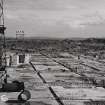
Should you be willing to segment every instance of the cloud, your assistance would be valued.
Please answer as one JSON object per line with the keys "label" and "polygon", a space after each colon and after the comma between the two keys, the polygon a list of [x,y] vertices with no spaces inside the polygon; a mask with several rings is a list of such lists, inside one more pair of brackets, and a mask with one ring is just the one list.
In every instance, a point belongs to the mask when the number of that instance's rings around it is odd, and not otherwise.
{"label": "cloud", "polygon": [[77,8],[75,5],[71,4],[72,3],[68,0],[63,1],[65,0],[42,0],[44,1],[40,0],[7,0],[6,3],[6,7],[7,5],[9,9],[18,9],[16,8],[21,9],[29,9],[44,10],[58,10],[69,9],[73,9]]}
{"label": "cloud", "polygon": [[[102,0],[100,3],[100,0],[6,0],[5,3],[6,15],[5,13],[6,24],[10,27],[8,30],[9,33],[9,30],[13,31],[12,28],[13,26],[16,31],[19,26],[25,29],[24,30],[24,31],[34,33],[44,33],[49,34],[47,33],[54,34],[56,35],[57,33],[64,34],[72,32],[72,34],[78,33],[79,36],[81,36],[81,33],[82,29],[86,31],[87,34],[89,30],[89,32],[92,31],[90,28],[90,26],[93,30],[97,29],[97,25],[99,25],[98,30],[103,32],[101,29],[102,24],[105,24],[105,0]],[[30,29],[29,27],[28,25],[30,25]],[[94,29],[93,27],[94,25]]]}
{"label": "cloud", "polygon": [[6,13],[5,16],[6,19],[11,20],[19,20],[19,16],[14,14],[15,13]]}

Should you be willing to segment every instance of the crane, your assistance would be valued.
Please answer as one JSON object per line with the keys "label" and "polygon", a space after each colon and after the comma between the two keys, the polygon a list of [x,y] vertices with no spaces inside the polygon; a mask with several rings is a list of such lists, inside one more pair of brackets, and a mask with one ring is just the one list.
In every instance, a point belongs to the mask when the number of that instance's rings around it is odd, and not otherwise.
{"label": "crane", "polygon": [[[24,82],[21,82],[17,80],[13,81],[10,83],[8,83],[7,73],[6,66],[7,65],[6,62],[6,43],[5,32],[6,28],[4,24],[4,10],[3,3],[4,5],[4,0],[0,0],[0,73],[2,74],[0,78],[1,79],[3,79],[3,82],[1,84],[2,86],[0,88],[0,92],[20,92],[20,94],[19,94],[17,99],[21,101],[24,101],[22,100],[26,101],[30,99],[31,97],[31,95],[29,91],[27,90],[25,90]],[[25,99],[21,96],[24,95],[27,97]]]}

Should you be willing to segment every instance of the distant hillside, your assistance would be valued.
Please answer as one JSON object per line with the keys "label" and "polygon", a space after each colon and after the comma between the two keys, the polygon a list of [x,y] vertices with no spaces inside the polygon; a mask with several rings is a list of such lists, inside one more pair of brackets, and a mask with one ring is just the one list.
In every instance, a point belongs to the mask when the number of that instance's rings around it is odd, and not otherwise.
{"label": "distant hillside", "polygon": [[29,37],[31,38],[25,38],[24,41],[20,39],[21,40],[16,41],[16,38],[6,38],[6,40],[7,48],[10,49],[17,47],[17,48],[28,49],[40,50],[55,51],[80,51],[81,49],[81,52],[85,52],[90,50],[94,51],[103,50],[105,49],[105,39],[103,38],[90,38],[86,39],[82,38],[78,38],[74,39],[76,38],[66,39],[55,39],[49,38],[51,39],[47,38],[46,39],[44,38],[45,39],[41,38],[33,38]]}
{"label": "distant hillside", "polygon": [[89,39],[85,39],[84,42],[93,43],[105,43],[105,38],[87,38]]}

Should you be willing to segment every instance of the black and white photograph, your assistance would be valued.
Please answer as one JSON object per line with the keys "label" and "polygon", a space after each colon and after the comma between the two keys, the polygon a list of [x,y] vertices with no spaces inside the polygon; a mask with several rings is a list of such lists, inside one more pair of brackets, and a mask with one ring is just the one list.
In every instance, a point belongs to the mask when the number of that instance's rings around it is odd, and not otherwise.
{"label": "black and white photograph", "polygon": [[0,105],[105,105],[105,0],[0,0]]}

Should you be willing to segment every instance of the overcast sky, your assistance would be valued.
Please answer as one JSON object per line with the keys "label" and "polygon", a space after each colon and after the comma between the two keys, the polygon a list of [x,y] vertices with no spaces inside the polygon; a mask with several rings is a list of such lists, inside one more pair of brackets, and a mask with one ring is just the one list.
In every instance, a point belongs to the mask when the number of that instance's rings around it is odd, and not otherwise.
{"label": "overcast sky", "polygon": [[105,0],[5,0],[5,24],[7,27],[6,35],[11,36],[15,36],[16,32],[16,30],[24,30],[26,34],[26,36],[35,36],[42,37],[46,36],[51,37],[58,37],[62,38],[62,37],[66,38],[73,37],[105,37]]}

